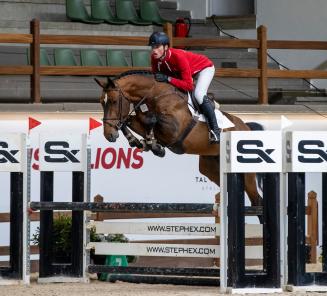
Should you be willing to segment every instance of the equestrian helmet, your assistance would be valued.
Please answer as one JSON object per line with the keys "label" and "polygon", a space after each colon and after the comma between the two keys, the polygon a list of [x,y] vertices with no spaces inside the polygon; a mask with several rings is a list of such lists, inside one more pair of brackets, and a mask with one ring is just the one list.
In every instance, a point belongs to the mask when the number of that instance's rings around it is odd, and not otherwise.
{"label": "equestrian helmet", "polygon": [[170,45],[170,42],[168,36],[163,32],[153,32],[149,38],[148,46],[160,45]]}

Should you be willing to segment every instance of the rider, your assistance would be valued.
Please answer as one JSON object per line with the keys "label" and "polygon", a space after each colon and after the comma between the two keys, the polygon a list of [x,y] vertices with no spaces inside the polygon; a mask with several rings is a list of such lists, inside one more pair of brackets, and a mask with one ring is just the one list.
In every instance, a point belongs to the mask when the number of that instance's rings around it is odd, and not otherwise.
{"label": "rider", "polygon": [[[220,139],[220,130],[218,126],[214,110],[214,108],[207,95],[207,91],[215,73],[215,68],[212,61],[203,55],[197,54],[179,49],[171,48],[168,36],[162,32],[155,32],[150,36],[148,45],[152,47],[151,60],[152,70],[155,74],[155,79],[160,82],[167,82],[180,89],[187,92],[194,90],[194,95],[200,106],[201,111],[207,119],[209,127],[209,135],[211,143],[219,143]],[[197,76],[197,81],[194,89],[193,76]]]}

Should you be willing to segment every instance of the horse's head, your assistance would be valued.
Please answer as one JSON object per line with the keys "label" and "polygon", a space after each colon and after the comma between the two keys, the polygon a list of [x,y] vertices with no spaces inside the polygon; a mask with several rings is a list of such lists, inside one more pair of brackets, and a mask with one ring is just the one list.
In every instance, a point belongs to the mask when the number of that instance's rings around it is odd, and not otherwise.
{"label": "horse's head", "polygon": [[130,109],[130,100],[123,92],[121,88],[118,83],[108,78],[106,82],[102,82],[95,78],[95,81],[102,87],[103,91],[100,100],[104,113],[103,119],[104,131],[104,135],[107,140],[111,142],[115,142],[119,135],[119,131],[122,125],[124,124],[128,117]]}

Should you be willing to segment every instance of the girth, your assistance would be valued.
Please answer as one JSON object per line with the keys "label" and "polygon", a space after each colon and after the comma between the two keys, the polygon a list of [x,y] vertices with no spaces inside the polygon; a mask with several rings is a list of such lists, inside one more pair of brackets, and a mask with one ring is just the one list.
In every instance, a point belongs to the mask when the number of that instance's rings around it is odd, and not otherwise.
{"label": "girth", "polygon": [[169,145],[167,145],[167,148],[171,150],[173,152],[177,154],[184,154],[185,152],[184,148],[183,147],[183,143],[185,139],[193,129],[197,122],[197,120],[196,120],[192,117],[191,121],[175,142]]}

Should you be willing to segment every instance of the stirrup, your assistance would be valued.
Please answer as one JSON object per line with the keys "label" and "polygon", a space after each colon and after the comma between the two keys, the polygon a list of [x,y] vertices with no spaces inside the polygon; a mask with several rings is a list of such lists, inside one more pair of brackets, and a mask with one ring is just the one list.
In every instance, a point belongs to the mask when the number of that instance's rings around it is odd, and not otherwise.
{"label": "stirrup", "polygon": [[209,130],[209,140],[210,144],[219,144],[220,142],[220,133],[217,135],[213,130]]}

